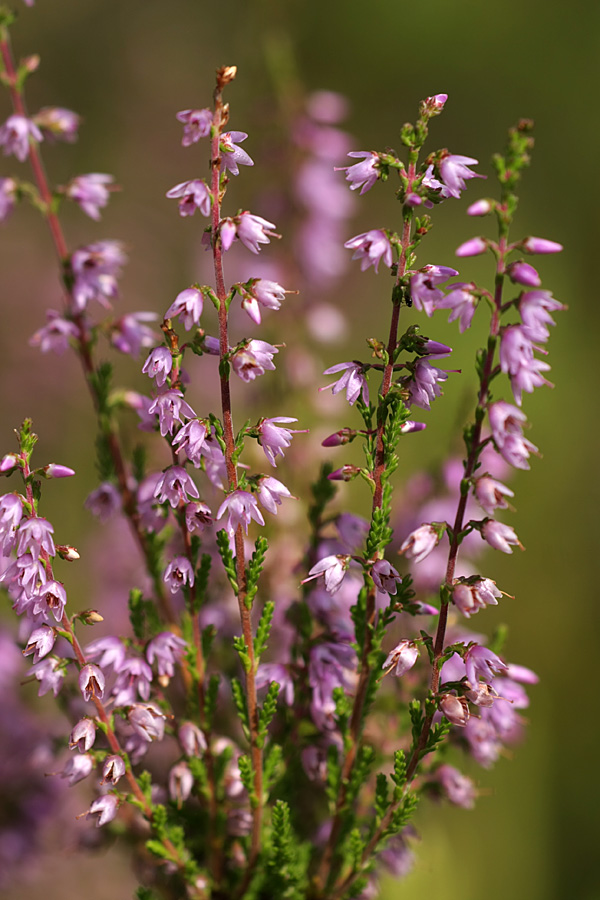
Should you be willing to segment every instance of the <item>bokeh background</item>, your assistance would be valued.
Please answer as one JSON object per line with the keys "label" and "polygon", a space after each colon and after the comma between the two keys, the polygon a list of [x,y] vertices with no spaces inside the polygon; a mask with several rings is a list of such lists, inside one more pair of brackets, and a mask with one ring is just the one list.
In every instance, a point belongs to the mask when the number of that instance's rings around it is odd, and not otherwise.
{"label": "bokeh background", "polygon": [[[345,126],[355,137],[355,150],[398,145],[399,126],[414,116],[419,99],[442,90],[450,95],[443,117],[433,120],[431,150],[439,145],[480,160],[479,171],[491,175],[490,156],[503,146],[507,127],[524,115],[535,120],[536,149],[522,188],[517,232],[548,237],[565,245],[561,257],[537,258],[545,286],[570,307],[550,338],[553,390],[540,389],[524,403],[533,427],[529,436],[544,454],[515,479],[518,533],[528,552],[500,559],[490,557],[486,572],[517,598],[488,613],[487,629],[504,620],[510,627],[510,658],[536,670],[542,678],[533,695],[527,741],[492,771],[475,773],[483,793],[474,812],[443,807],[422,809],[417,823],[422,836],[415,869],[405,882],[388,886],[386,897],[505,898],[596,900],[600,897],[597,857],[600,795],[597,760],[599,737],[596,662],[599,633],[596,577],[598,546],[598,407],[594,382],[598,368],[598,107],[600,5],[592,1],[503,0],[502,4],[463,0],[411,4],[397,0],[290,0],[231,0],[220,4],[191,0],[38,0],[35,9],[22,8],[13,33],[16,54],[40,53],[43,65],[28,86],[29,108],[61,104],[85,117],[77,144],[49,147],[45,157],[53,182],[64,183],[73,173],[112,172],[124,193],[114,195],[100,226],[67,209],[65,223],[71,245],[112,236],[126,242],[131,260],[123,281],[122,310],[149,309],[162,313],[180,286],[197,278],[199,229],[178,218],[164,191],[197,173],[197,163],[181,148],[177,109],[208,105],[216,66],[235,62],[240,74],[230,93],[234,127],[251,133],[246,146],[258,164],[240,179],[240,204],[250,202],[269,186],[269,143],[283,140],[277,117],[286,112],[286,98],[324,88],[346,94],[352,107]],[[45,227],[32,211],[21,209],[1,232],[0,431],[2,454],[14,447],[12,429],[29,414],[40,436],[39,459],[73,465],[79,478],[46,486],[48,517],[59,523],[61,539],[74,541],[94,527],[81,502],[94,485],[93,421],[75,358],[43,357],[26,342],[43,321],[45,307],[60,304],[54,259]],[[53,834],[40,865],[3,895],[13,900],[80,896],[126,898],[135,885],[118,848],[81,860]],[[319,350],[325,366],[361,353],[363,334],[383,334],[387,305],[377,312],[376,296],[386,296],[387,282],[353,268],[328,300],[343,310],[353,329],[340,346]],[[449,383],[439,423],[408,448],[406,463],[435,463],[445,452],[473,381],[468,360],[479,339],[476,329],[467,340],[463,376]],[[455,247],[487,224],[467,219],[463,202],[440,207],[422,261],[451,266]],[[394,222],[393,192],[379,185],[361,200],[345,237]],[[447,327],[443,318],[426,326],[431,337],[458,344],[456,327]],[[489,277],[487,260],[465,261],[460,270],[468,279]],[[472,180],[467,191],[470,202],[494,187]],[[72,576],[85,607],[86,574]],[[124,376],[140,384],[134,364],[122,367]],[[17,165],[12,158],[1,163],[2,174],[11,174]]]}

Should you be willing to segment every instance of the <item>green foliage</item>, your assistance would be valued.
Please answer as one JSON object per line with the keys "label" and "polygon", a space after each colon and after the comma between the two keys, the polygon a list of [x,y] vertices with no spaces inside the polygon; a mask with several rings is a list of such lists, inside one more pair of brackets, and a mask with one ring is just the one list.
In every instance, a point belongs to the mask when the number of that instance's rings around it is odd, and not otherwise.
{"label": "green foliage", "polygon": [[234,636],[233,641],[233,645],[239,657],[245,672],[250,673],[252,666],[252,662],[249,654],[249,650],[244,636]]}
{"label": "green foliage", "polygon": [[328,475],[333,471],[333,465],[329,462],[322,465],[319,477],[311,486],[311,492],[313,499],[313,503],[309,506],[308,515],[309,522],[314,532],[318,534],[321,526],[322,518],[325,509],[337,492],[337,488],[334,482],[328,479]]}
{"label": "green foliage", "polygon": [[267,851],[266,872],[266,888],[265,895],[280,900],[302,900],[306,896],[307,876],[308,847],[300,842],[292,829],[288,804],[282,800],[277,800],[272,809],[270,844]]}
{"label": "green foliage", "polygon": [[270,633],[273,615],[275,609],[275,605],[272,601],[268,601],[264,607],[257,627],[254,645],[255,658],[258,663],[263,652],[266,647]]}
{"label": "green foliage", "polygon": [[249,798],[251,807],[255,809],[258,804],[258,799],[256,795],[254,784],[254,779],[252,763],[249,757],[245,755],[241,755],[238,759],[238,765],[240,773],[240,778]]}
{"label": "green foliage", "polygon": [[196,571],[194,589],[191,593],[192,613],[197,614],[204,600],[208,586],[209,577],[211,568],[212,560],[210,555],[206,553],[202,555],[201,561]]}
{"label": "green foliage", "polygon": [[248,712],[245,694],[241,683],[238,679],[234,677],[231,682],[232,692],[235,705],[245,735],[248,740],[250,734]]}
{"label": "green foliage", "polygon": [[140,483],[145,477],[147,466],[147,452],[145,446],[141,444],[137,444],[133,449],[132,454],[132,474],[136,482]]}
{"label": "green foliage", "polygon": [[257,745],[262,748],[264,746],[269,726],[275,714],[277,707],[280,685],[274,681],[270,683],[263,705],[259,712],[259,720],[257,740]]}
{"label": "green foliage", "polygon": [[348,782],[346,796],[349,803],[358,797],[361,790],[367,782],[370,776],[376,761],[376,754],[374,748],[368,745],[363,744],[359,749],[355,763]]}
{"label": "green foliage", "polygon": [[234,557],[229,545],[229,537],[224,528],[216,533],[216,538],[219,554],[222,560],[226,575],[235,594],[237,595],[238,589],[237,575]]}
{"label": "green foliage", "polygon": [[258,581],[263,568],[268,545],[267,539],[260,535],[255,542],[255,549],[252,555],[247,568],[246,577],[247,584],[246,589],[245,603],[248,609],[251,609],[253,601],[258,589]]}
{"label": "green foliage", "polygon": [[161,625],[157,609],[155,603],[149,600],[143,600],[142,590],[135,588],[130,591],[128,602],[129,610],[129,617],[133,632],[135,636],[138,640],[146,640],[150,637],[155,635],[161,630]]}
{"label": "green foliage", "polygon": [[219,675],[215,673],[210,676],[205,696],[204,712],[207,728],[212,728],[216,708],[219,689],[221,679]]}

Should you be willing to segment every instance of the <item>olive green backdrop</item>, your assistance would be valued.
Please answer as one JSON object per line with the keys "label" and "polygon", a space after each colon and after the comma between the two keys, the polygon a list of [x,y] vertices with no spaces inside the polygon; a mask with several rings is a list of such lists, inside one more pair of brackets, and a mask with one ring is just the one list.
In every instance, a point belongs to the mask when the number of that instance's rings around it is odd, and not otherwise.
{"label": "olive green backdrop", "polygon": [[[250,131],[262,127],[274,102],[272,72],[286,64],[305,90],[328,88],[346,93],[353,106],[347,127],[356,137],[356,150],[398,145],[398,126],[414,116],[418,100],[437,91],[450,94],[444,115],[433,122],[430,150],[439,145],[480,160],[479,170],[490,173],[489,157],[503,146],[507,127],[523,115],[536,120],[536,150],[523,187],[518,233],[544,236],[565,244],[563,255],[536,259],[546,287],[571,308],[559,320],[549,345],[555,391],[542,388],[524,402],[533,427],[529,435],[544,455],[514,481],[519,516],[513,520],[528,553],[491,560],[486,572],[516,597],[476,625],[489,628],[501,620],[511,625],[509,656],[541,673],[541,684],[533,689],[528,740],[491,772],[476,772],[483,794],[474,813],[450,808],[422,810],[417,823],[422,836],[416,870],[403,885],[390,885],[387,897],[506,900],[598,900],[598,704],[596,682],[598,635],[598,475],[598,183],[600,3],[533,0],[437,0],[410,4],[399,0],[287,2],[163,0],[39,0],[33,10],[22,7],[13,37],[18,54],[40,52],[43,66],[28,88],[30,110],[53,103],[75,109],[85,117],[77,145],[49,147],[45,159],[56,183],[88,170],[113,173],[126,192],[113,197],[99,227],[76,212],[67,214],[68,239],[78,243],[106,237],[124,239],[132,255],[124,282],[123,308],[165,310],[182,277],[192,279],[198,229],[183,228],[164,192],[175,183],[195,176],[197,166],[181,147],[175,110],[209,104],[215,66],[236,63],[240,74],[228,97],[235,109],[232,127]],[[13,448],[11,430],[28,413],[41,435],[39,459],[74,465],[80,478],[47,485],[49,517],[59,521],[62,540],[74,540],[90,519],[80,508],[82,495],[93,486],[93,423],[74,358],[43,357],[27,347],[27,338],[43,321],[43,308],[60,304],[54,262],[44,226],[28,210],[19,210],[0,235],[2,274],[0,349],[1,453]],[[103,859],[75,863],[64,848],[9,900],[82,897],[90,898],[129,898],[133,883],[115,848]],[[454,248],[486,224],[466,219],[463,203],[442,206],[422,261],[452,265]],[[386,296],[387,282],[352,271],[337,299],[360,327],[374,332],[377,315],[363,297]],[[363,200],[347,235],[395,222],[391,193],[378,185]],[[471,376],[467,367],[461,384],[447,387],[448,411],[441,414],[441,432],[430,426],[429,443],[407,451],[433,460],[444,449],[452,419]],[[458,344],[456,328],[446,328],[443,318],[426,329],[435,338]],[[487,277],[487,261],[466,261],[459,267],[470,277]],[[489,189],[470,181],[467,194],[472,201]],[[18,167],[12,159],[0,163],[2,175]],[[359,338],[347,345],[349,354],[361,353]],[[259,158],[251,179],[261,178]]]}

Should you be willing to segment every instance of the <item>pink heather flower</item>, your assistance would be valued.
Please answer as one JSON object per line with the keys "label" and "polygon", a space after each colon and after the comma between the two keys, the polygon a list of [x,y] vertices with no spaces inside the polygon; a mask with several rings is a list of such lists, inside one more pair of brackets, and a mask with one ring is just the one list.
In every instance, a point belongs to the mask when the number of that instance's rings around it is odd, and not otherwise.
{"label": "pink heather flower", "polygon": [[176,436],[173,441],[173,446],[183,451],[196,468],[200,468],[202,455],[204,451],[207,434],[207,428],[205,423],[196,419],[192,419],[178,431]]}
{"label": "pink heather flower", "polygon": [[221,153],[221,169],[230,171],[232,175],[237,176],[239,173],[239,165],[253,166],[254,162],[245,150],[236,145],[236,142],[242,142],[248,137],[247,133],[234,131],[221,134],[220,139],[219,146]]}
{"label": "pink heather flower", "polygon": [[47,320],[47,324],[33,334],[29,341],[30,346],[40,348],[41,352],[45,353],[51,351],[61,354],[65,352],[69,346],[69,339],[77,339],[79,335],[78,327],[72,321],[62,318],[60,314],[54,310],[47,310],[46,316]]}
{"label": "pink heather flower", "polygon": [[488,605],[497,605],[497,600],[502,594],[491,579],[484,578],[477,576],[476,578],[464,579],[458,579],[453,588],[452,595],[453,601],[464,616],[468,618]]}
{"label": "pink heather flower", "polygon": [[186,528],[192,534],[197,531],[201,533],[204,529],[210,525],[213,521],[211,511],[207,504],[199,501],[188,503],[185,510],[186,522]]}
{"label": "pink heather flower", "polygon": [[243,528],[246,534],[248,534],[248,526],[253,518],[260,525],[265,525],[264,519],[260,511],[256,497],[252,494],[246,491],[238,489],[227,496],[219,508],[216,518],[220,519],[226,512],[228,517],[227,526],[227,531],[231,534],[235,533],[239,526]]}
{"label": "pink heather flower", "polygon": [[470,717],[470,713],[467,700],[463,697],[458,697],[452,694],[448,693],[441,696],[439,703],[439,708],[443,715],[453,724],[461,727],[466,725]]}
{"label": "pink heather flower", "polygon": [[171,768],[168,778],[168,784],[169,796],[172,801],[177,803],[179,806],[189,798],[194,784],[194,777],[189,767],[186,762],[180,761]]}
{"label": "pink heather flower", "polygon": [[467,257],[479,255],[486,252],[488,244],[487,244],[486,240],[480,237],[475,237],[460,245],[455,251],[455,255],[459,257]]}
{"label": "pink heather flower", "polygon": [[[423,186],[435,194],[433,195],[439,199],[447,199],[451,194],[448,188],[433,176],[434,168],[432,163],[426,170],[421,182]],[[434,204],[431,199],[424,199],[424,205],[428,208],[432,208]],[[413,203],[409,203],[409,205],[420,205]]]}
{"label": "pink heather flower", "polygon": [[180,183],[175,186],[166,193],[167,198],[181,198],[179,201],[179,214],[183,217],[193,215],[197,209],[206,217],[210,216],[211,211],[212,195],[204,181],[197,179],[191,181]]}
{"label": "pink heather flower", "polygon": [[164,385],[166,380],[172,369],[173,359],[171,352],[167,347],[162,346],[153,349],[143,365],[142,372],[152,378],[156,378],[156,384],[160,386]]}
{"label": "pink heather flower", "polygon": [[87,813],[87,818],[91,818],[96,814],[98,817],[95,826],[99,827],[111,821],[115,818],[119,805],[119,801],[116,795],[112,794],[105,794],[93,801]]}
{"label": "pink heather flower", "polygon": [[426,98],[423,102],[423,105],[431,112],[435,114],[441,113],[449,96],[443,92]]}
{"label": "pink heather flower", "polygon": [[52,536],[54,529],[50,522],[43,518],[39,517],[33,517],[28,519],[20,525],[18,541],[18,555],[22,556],[29,552],[35,557],[39,556],[42,550],[47,552],[50,556],[54,556],[56,552]]}
{"label": "pink heather flower", "polygon": [[176,115],[177,120],[184,125],[182,142],[182,146],[186,147],[190,146],[202,138],[210,135],[213,116],[211,109],[205,108],[199,110],[195,110],[189,109],[180,111]]}
{"label": "pink heather flower", "polygon": [[336,167],[335,171],[342,171],[346,172],[346,179],[350,184],[351,191],[361,188],[360,194],[362,195],[372,187],[378,179],[379,175],[378,165],[379,161],[379,154],[372,151],[354,151],[347,154],[351,158],[363,159],[362,161],[351,166],[345,167]]}
{"label": "pink heather flower", "polygon": [[97,660],[102,669],[112,669],[115,673],[120,670],[125,660],[126,654],[126,650],[124,645],[117,637],[111,636],[107,636],[93,641],[85,647],[86,658]]}
{"label": "pink heather flower", "polygon": [[284,449],[287,449],[291,444],[293,434],[302,432],[282,427],[283,426],[276,423],[291,423],[299,421],[295,418],[289,417],[275,417],[262,419],[258,426],[259,436],[259,443],[262,447],[267,458],[271,465],[276,466],[276,459],[277,455],[284,456]]}
{"label": "pink heather flower", "polygon": [[178,735],[180,744],[185,755],[189,757],[200,757],[207,748],[205,736],[198,726],[191,722],[183,722],[179,729]]}
{"label": "pink heather flower", "polygon": [[346,389],[346,396],[349,403],[353,405],[361,394],[364,404],[369,406],[369,391],[364,366],[358,362],[344,362],[333,366],[325,370],[322,374],[335,374],[343,371],[343,375],[335,382],[319,389],[321,391],[331,388],[334,395]]}
{"label": "pink heather flower", "polygon": [[182,423],[182,417],[190,419],[196,418],[196,414],[185,400],[183,394],[180,390],[171,389],[159,393],[147,411],[151,414],[154,413],[158,415],[159,419],[160,432],[163,437],[168,434],[172,434],[175,427],[176,422]]}
{"label": "pink heather flower", "polygon": [[157,706],[153,703],[140,704],[136,702],[130,709],[128,713],[128,719],[130,724],[136,733],[146,741],[151,742],[154,740],[163,740],[166,717]]}
{"label": "pink heather flower", "polygon": [[83,311],[91,300],[96,300],[106,307],[110,306],[110,300],[115,298],[118,294],[117,278],[126,259],[122,244],[118,241],[106,240],[93,243],[77,250],[71,256],[71,267],[74,279],[72,295],[76,311]]}
{"label": "pink heather flower", "polygon": [[520,549],[524,549],[519,540],[513,528],[497,521],[493,519],[487,519],[482,526],[481,535],[486,542],[495,549],[508,554],[512,554],[511,545],[515,545],[520,547]]}
{"label": "pink heather flower", "polygon": [[475,159],[459,155],[449,154],[442,159],[439,165],[439,169],[441,177],[451,196],[458,198],[462,190],[466,188],[465,181],[472,178],[477,177],[481,178],[486,176],[479,175],[471,171],[468,167],[479,162]]}
{"label": "pink heather flower", "polygon": [[47,625],[43,625],[34,630],[29,637],[25,648],[23,652],[24,657],[33,654],[33,664],[37,663],[51,651],[54,645],[56,637],[55,630]]}
{"label": "pink heather flower", "polygon": [[283,698],[287,706],[293,707],[294,701],[294,681],[290,673],[288,666],[276,663],[264,663],[259,665],[256,677],[256,686],[258,690],[274,682],[279,683],[279,695],[283,694]]}
{"label": "pink heather flower", "polygon": [[62,772],[60,773],[61,777],[68,781],[70,786],[72,786],[84,779],[90,774],[93,768],[93,758],[89,754],[73,755],[68,760]]}
{"label": "pink heather flower", "polygon": [[352,260],[361,259],[361,271],[365,271],[369,267],[373,265],[377,273],[379,263],[382,259],[386,266],[391,267],[393,261],[392,246],[385,231],[378,229],[357,235],[344,243],[344,247],[354,250]]}
{"label": "pink heather flower", "polygon": [[144,323],[156,321],[157,317],[156,313],[140,311],[135,313],[129,313],[113,321],[110,336],[112,345],[120,352],[137,358],[142,347],[152,347],[156,342],[156,336],[154,331]]}
{"label": "pink heather flower", "polygon": [[113,176],[100,173],[91,173],[73,178],[66,187],[65,192],[66,196],[75,201],[86,214],[96,221],[100,220],[100,209],[107,205],[109,198],[109,186],[114,180]]}
{"label": "pink heather flower", "polygon": [[96,727],[92,719],[85,717],[80,720],[73,728],[69,740],[69,745],[71,749],[77,748],[81,754],[88,751],[94,745],[96,734]]}
{"label": "pink heather flower", "polygon": [[510,264],[507,268],[507,273],[510,279],[515,283],[530,287],[539,287],[541,283],[540,276],[534,267],[522,261],[518,261]]}
{"label": "pink heather flower", "polygon": [[264,341],[253,339],[234,353],[231,358],[232,367],[236,375],[246,382],[252,381],[257,377],[262,375],[267,370],[275,370],[275,366],[272,361],[273,356],[279,351],[276,347]]}
{"label": "pink heather flower", "polygon": [[77,137],[77,133],[80,121],[80,116],[76,113],[68,109],[59,107],[45,107],[32,117],[34,122],[41,130],[46,140],[50,142],[57,140],[73,143]]}
{"label": "pink heather flower", "polygon": [[165,319],[170,319],[178,315],[183,323],[186,331],[189,331],[194,324],[198,325],[203,308],[203,296],[202,292],[192,286],[180,292],[165,314]]}
{"label": "pink heather flower", "polygon": [[276,479],[271,477],[264,476],[260,478],[257,492],[258,498],[263,507],[273,514],[277,515],[277,508],[285,497],[294,499],[287,487],[283,483]]}
{"label": "pink heather flower", "polygon": [[260,250],[260,244],[264,244],[269,243],[271,237],[276,236],[274,224],[259,216],[246,212],[242,212],[236,219],[236,232],[237,236],[247,249],[251,250],[253,253],[258,254]]}
{"label": "pink heather flower", "polygon": [[192,565],[186,557],[180,556],[176,556],[168,565],[163,576],[163,580],[167,585],[172,593],[175,593],[187,584],[193,587],[195,575]]}
{"label": "pink heather flower", "polygon": [[556,325],[549,313],[566,310],[566,306],[554,299],[549,291],[537,290],[522,293],[519,302],[519,310],[523,323],[527,328],[528,333],[532,340],[545,342],[549,336],[548,325]]}
{"label": "pink heather flower", "polygon": [[52,658],[47,658],[36,664],[27,671],[27,675],[32,675],[37,679],[40,684],[38,692],[38,696],[43,696],[51,689],[55,698],[58,694],[65,676],[65,672],[59,660]]}
{"label": "pink heather flower", "polygon": [[111,755],[106,757],[103,766],[103,776],[101,784],[109,783],[113,785],[117,784],[121,777],[125,776],[126,768],[125,763],[121,757],[117,755]]}
{"label": "pink heather flower", "polygon": [[85,501],[84,506],[88,509],[103,522],[107,521],[116,513],[120,511],[122,502],[120,494],[116,487],[109,482],[105,482],[92,492]]}
{"label": "pink heather flower", "polygon": [[16,197],[17,183],[13,178],[8,177],[4,178],[0,178],[0,222],[5,222],[11,214],[14,208],[16,201]]}
{"label": "pink heather flower", "polygon": [[436,302],[436,308],[441,309],[447,309],[451,310],[448,321],[451,322],[459,318],[459,331],[462,333],[471,326],[472,321],[478,302],[477,296],[473,293],[475,286],[473,282],[469,283],[456,283],[451,286],[451,290]]}
{"label": "pink heather flower", "polygon": [[[187,646],[186,641],[170,632],[166,631],[160,633],[150,641],[146,649],[146,657],[151,666],[156,659],[158,670],[159,677],[173,678],[175,672],[174,667],[176,661],[181,658]],[[193,572],[189,583],[193,584]]]}
{"label": "pink heather flower", "polygon": [[332,555],[323,558],[310,569],[307,577],[301,583],[302,585],[323,575],[324,577],[325,588],[329,594],[333,594],[339,589],[348,567],[350,560],[350,555]]}
{"label": "pink heather flower", "polygon": [[537,684],[539,681],[539,676],[534,672],[528,668],[517,664],[509,663],[507,667],[506,675],[511,679],[517,682],[525,684]]}
{"label": "pink heather flower", "polygon": [[279,309],[287,291],[280,285],[276,282],[265,279],[254,279],[246,285],[239,285],[238,288],[242,295],[241,306],[256,324],[261,324],[261,315],[260,306],[270,309],[277,310]]}
{"label": "pink heather flower", "polygon": [[3,495],[0,499],[0,544],[3,555],[8,555],[15,545],[17,538],[17,530],[22,517],[23,508],[21,495],[14,493]]}
{"label": "pink heather flower", "polygon": [[226,252],[230,249],[236,236],[237,228],[236,223],[230,218],[222,219],[219,225],[219,234],[223,251]]}
{"label": "pink heather flower", "polygon": [[369,530],[369,524],[363,517],[350,513],[342,513],[337,516],[335,523],[340,541],[345,549],[352,551],[363,545]]}
{"label": "pink heather flower", "polygon": [[408,382],[410,397],[410,403],[428,411],[432,402],[443,393],[438,384],[448,379],[448,372],[432,365],[425,359],[419,359],[415,365],[413,375]]}
{"label": "pink heather flower", "polygon": [[480,199],[468,207],[467,214],[471,216],[484,216],[490,213],[493,209],[493,202],[487,199]]}
{"label": "pink heather flower", "polygon": [[157,497],[160,503],[169,502],[174,509],[181,503],[188,503],[190,499],[195,499],[199,498],[199,493],[197,488],[190,476],[184,468],[180,466],[170,466],[163,474],[157,483],[154,492],[154,496]]}
{"label": "pink heather flower", "polygon": [[437,545],[440,539],[438,531],[430,524],[423,524],[409,535],[402,544],[399,552],[409,559],[413,560],[415,564],[420,562],[428,556]]}
{"label": "pink heather flower", "polygon": [[563,250],[563,246],[556,242],[547,239],[535,237],[527,237],[519,246],[520,248],[531,254],[547,254],[560,252]]}
{"label": "pink heather flower", "polygon": [[531,394],[534,388],[545,384],[551,386],[541,373],[550,369],[550,365],[534,357],[534,346],[528,336],[526,326],[507,326],[501,331],[500,362],[502,371],[509,374],[514,397],[520,407],[522,400],[522,389]]}
{"label": "pink heather flower", "polygon": [[105,685],[105,677],[102,671],[97,665],[91,664],[85,664],[82,668],[79,674],[78,682],[84,700],[88,701],[93,697],[98,699],[102,699],[104,695]]}
{"label": "pink heather flower", "polygon": [[437,769],[436,776],[438,781],[445,795],[450,802],[465,809],[471,809],[474,807],[477,794],[476,788],[472,780],[450,765],[444,764]]}
{"label": "pink heather flower", "polygon": [[512,466],[522,469],[529,469],[528,458],[531,452],[537,453],[537,447],[523,437],[522,424],[527,421],[526,415],[518,408],[504,401],[497,401],[489,406],[488,410],[491,429],[496,447],[505,460]]}
{"label": "pink heather flower", "polygon": [[497,480],[486,474],[476,479],[474,485],[474,494],[478,502],[488,515],[493,516],[495,509],[501,509],[508,508],[509,504],[505,497],[514,497],[514,492],[506,486]]}
{"label": "pink heather flower", "polygon": [[45,466],[40,470],[46,478],[60,478],[71,477],[75,475],[75,470],[61,464],[54,464],[52,463]]}
{"label": "pink heather flower", "polygon": [[23,162],[27,157],[29,153],[29,142],[31,138],[39,142],[43,140],[42,133],[33,121],[21,115],[11,115],[0,128],[0,146],[4,146],[4,155],[7,156],[12,154],[16,156],[19,161]]}
{"label": "pink heather flower", "polygon": [[419,650],[416,644],[412,641],[406,640],[402,640],[388,655],[382,667],[388,672],[393,671],[394,676],[401,677],[414,666],[419,656]]}
{"label": "pink heather flower", "polygon": [[372,578],[379,590],[395,595],[397,592],[397,583],[401,583],[402,580],[397,570],[385,559],[378,559],[373,565],[371,572]]}
{"label": "pink heather flower", "polygon": [[135,702],[138,694],[144,700],[148,700],[153,676],[151,668],[141,657],[129,657],[121,664],[111,694],[112,701],[115,707],[127,706]]}
{"label": "pink heather flower", "polygon": [[467,678],[472,687],[478,686],[480,677],[485,682],[489,684],[493,681],[495,675],[500,675],[505,673],[507,669],[506,664],[494,653],[490,650],[480,645],[472,645],[466,653],[464,659]]}
{"label": "pink heather flower", "polygon": [[416,309],[424,311],[430,318],[444,296],[442,291],[437,286],[451,277],[455,276],[459,273],[452,268],[443,266],[427,265],[412,276],[410,282],[410,290],[411,298]]}

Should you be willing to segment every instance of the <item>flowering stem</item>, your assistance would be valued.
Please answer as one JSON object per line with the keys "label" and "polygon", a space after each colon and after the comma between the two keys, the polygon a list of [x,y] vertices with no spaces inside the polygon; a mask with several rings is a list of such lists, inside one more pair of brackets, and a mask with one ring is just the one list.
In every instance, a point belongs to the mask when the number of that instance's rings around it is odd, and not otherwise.
{"label": "flowering stem", "polygon": [[[214,94],[214,115],[213,119],[211,164],[212,170],[212,241],[216,291],[219,303],[218,309],[220,358],[220,385],[225,447],[225,458],[230,492],[238,488],[237,472],[234,458],[235,446],[229,378],[229,367],[225,364],[229,351],[228,324],[228,304],[223,271],[222,248],[219,232],[222,193],[220,180],[221,162],[220,139],[221,131],[227,120],[227,107],[223,105],[222,94],[224,86],[235,77],[235,71],[228,67],[217,70],[217,84]],[[255,678],[256,666],[250,609],[246,602],[246,570],[243,528],[239,524],[235,532],[235,561],[238,590],[237,594],[243,635],[249,662],[245,680],[254,785],[256,801],[252,809],[252,825],[250,851],[246,873],[238,892],[239,896],[243,896],[252,876],[259,855],[263,812],[263,756],[259,741],[258,709]]]}
{"label": "flowering stem", "polygon": [[[44,205],[44,215],[49,227],[60,266],[65,297],[64,302],[72,320],[78,330],[76,349],[98,419],[99,426],[107,442],[118,484],[124,509],[135,538],[146,561],[150,562],[150,553],[137,509],[135,497],[129,486],[127,472],[117,435],[110,421],[100,414],[100,400],[94,377],[96,370],[83,316],[75,310],[67,280],[70,256],[59,218],[53,207],[53,200],[39,147],[34,140],[30,140],[28,156],[39,193]],[[28,117],[22,90],[19,87],[7,29],[2,29],[0,41],[0,51],[6,75],[6,80],[14,111],[17,115]],[[153,581],[156,595],[164,620],[170,623],[175,621],[173,609],[159,579],[154,576]]]}

